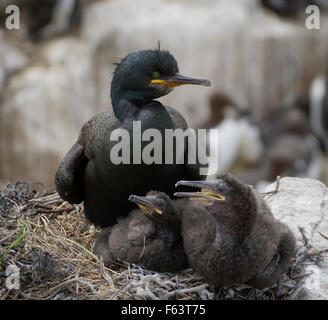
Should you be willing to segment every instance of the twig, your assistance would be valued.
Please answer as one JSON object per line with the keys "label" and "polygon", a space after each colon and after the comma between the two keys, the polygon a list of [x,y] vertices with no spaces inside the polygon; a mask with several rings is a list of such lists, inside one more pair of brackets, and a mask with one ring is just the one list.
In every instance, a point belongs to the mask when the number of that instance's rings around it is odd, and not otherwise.
{"label": "twig", "polygon": [[272,191],[264,192],[260,194],[264,195],[275,194],[277,193],[280,186],[280,181],[281,177],[279,176],[277,176],[276,181],[276,186],[274,190]]}
{"label": "twig", "polygon": [[104,278],[108,283],[109,285],[115,289],[116,289],[116,288],[113,281],[111,277],[105,270],[103,259],[103,257],[101,257],[100,260],[100,267],[101,273]]}
{"label": "twig", "polygon": [[96,292],[95,291],[94,286],[89,282],[85,280],[77,279],[79,278],[73,278],[75,279],[68,280],[59,284],[54,287],[50,289],[45,293],[40,296],[39,298],[46,300],[48,300],[55,296],[58,292],[64,288],[65,288],[70,284],[75,282],[80,283],[86,285],[91,289],[92,293]]}
{"label": "twig", "polygon": [[324,239],[328,240],[328,237],[324,235],[320,232],[319,233]]}
{"label": "twig", "polygon": [[99,262],[99,258],[93,253],[82,245],[78,243],[71,239],[63,237],[61,237],[55,234],[50,229],[45,226],[40,226],[36,224],[31,222],[32,221],[26,222],[36,227],[41,228],[48,232],[51,235],[61,240],[64,240],[73,244],[78,247],[84,251],[94,259],[98,262]]}
{"label": "twig", "polygon": [[309,241],[306,235],[305,236],[305,231],[303,227],[298,227],[298,229],[302,236],[303,241],[306,246],[308,245]]}
{"label": "twig", "polygon": [[145,244],[146,238],[145,240],[145,236],[144,234],[143,244],[143,248],[137,260],[137,262],[138,264],[145,250]]}
{"label": "twig", "polygon": [[325,250],[322,250],[315,252],[307,254],[306,255],[305,257],[307,258],[312,257],[319,256],[323,253],[324,253],[328,252],[328,249],[323,249]]}
{"label": "twig", "polygon": [[172,295],[177,293],[181,294],[185,294],[200,291],[198,290],[204,289],[210,286],[208,285],[210,284],[205,283],[204,284],[194,287],[183,289],[179,289],[174,291],[169,294],[171,295],[172,293]]}
{"label": "twig", "polygon": [[117,296],[118,296],[119,293],[130,284],[135,280],[130,280],[120,288],[116,293],[111,296],[110,300],[112,300]]}

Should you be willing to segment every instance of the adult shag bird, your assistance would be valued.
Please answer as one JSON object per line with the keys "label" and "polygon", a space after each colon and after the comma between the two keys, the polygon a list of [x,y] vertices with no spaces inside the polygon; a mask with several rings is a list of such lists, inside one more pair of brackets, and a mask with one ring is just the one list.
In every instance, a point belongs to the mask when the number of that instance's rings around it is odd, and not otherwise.
{"label": "adult shag bird", "polygon": [[[157,49],[155,50],[144,50],[129,54],[118,64],[115,70],[111,86],[111,96],[113,111],[108,111],[95,116],[83,126],[77,141],[68,152],[60,164],[55,177],[55,183],[59,194],[61,198],[73,204],[84,201],[84,208],[87,218],[93,223],[102,227],[106,227],[115,224],[118,217],[127,215],[134,205],[128,199],[130,194],[145,194],[150,190],[158,190],[164,192],[170,196],[175,192],[174,187],[176,181],[183,179],[203,179],[199,172],[199,163],[187,164],[188,147],[191,144],[183,143],[182,154],[178,155],[175,151],[175,143],[171,149],[172,154],[168,155],[165,146],[165,129],[187,129],[187,124],[182,115],[172,108],[163,105],[159,102],[154,100],[171,92],[174,87],[187,84],[210,86],[209,80],[205,79],[187,77],[180,74],[176,60],[168,51]],[[114,141],[111,135],[116,128],[129,133],[128,147],[130,163],[113,163],[111,155],[112,148],[121,141]],[[147,129],[157,129],[163,139],[160,144],[154,147],[154,151],[160,151],[159,164],[144,159],[142,152],[152,138],[148,136],[148,142],[140,141],[143,134]],[[138,120],[140,124],[140,134],[133,137],[134,125]]]}
{"label": "adult shag bird", "polygon": [[161,192],[151,191],[144,197],[131,195],[129,199],[138,205],[139,209],[132,210],[126,218],[119,219],[118,223],[113,226],[103,229],[99,235],[94,246],[94,251],[97,256],[102,257],[105,264],[110,265],[118,259],[126,262],[139,264],[151,270],[162,272],[168,272],[181,271],[189,266],[187,258],[184,251],[182,238],[180,234],[180,212],[190,209],[192,202],[188,199],[182,199],[172,200],[165,194]]}
{"label": "adult shag bird", "polygon": [[247,283],[257,288],[261,288],[273,286],[290,265],[295,249],[295,239],[289,228],[275,219],[259,193],[230,174],[220,176],[216,179],[205,181],[181,181],[176,184],[203,188],[201,192],[177,192],[175,196],[191,198],[200,201],[207,208],[207,212],[195,210],[182,214],[181,233],[183,240],[185,252],[191,267],[211,284],[219,286]]}

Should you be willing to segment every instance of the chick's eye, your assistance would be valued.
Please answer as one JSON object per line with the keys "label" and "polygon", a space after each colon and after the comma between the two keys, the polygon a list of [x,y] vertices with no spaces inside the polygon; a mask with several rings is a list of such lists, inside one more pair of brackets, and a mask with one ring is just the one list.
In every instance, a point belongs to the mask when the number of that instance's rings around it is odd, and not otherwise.
{"label": "chick's eye", "polygon": [[152,76],[155,80],[156,79],[160,77],[160,73],[156,71],[155,70],[152,74]]}

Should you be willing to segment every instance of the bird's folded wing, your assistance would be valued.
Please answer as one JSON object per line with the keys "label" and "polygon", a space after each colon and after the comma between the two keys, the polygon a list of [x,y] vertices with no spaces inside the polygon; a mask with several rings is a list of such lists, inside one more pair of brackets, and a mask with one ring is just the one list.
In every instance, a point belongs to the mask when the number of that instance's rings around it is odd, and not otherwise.
{"label": "bird's folded wing", "polygon": [[62,199],[71,203],[79,203],[83,201],[83,177],[85,168],[87,164],[88,160],[84,154],[84,149],[82,145],[76,142],[68,152],[58,167],[57,172],[55,178],[55,182],[57,190]]}

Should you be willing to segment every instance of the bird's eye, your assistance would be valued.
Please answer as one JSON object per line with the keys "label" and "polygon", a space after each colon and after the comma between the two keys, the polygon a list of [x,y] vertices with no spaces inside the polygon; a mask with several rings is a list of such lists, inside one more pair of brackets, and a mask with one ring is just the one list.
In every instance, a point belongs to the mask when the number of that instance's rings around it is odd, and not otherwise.
{"label": "bird's eye", "polygon": [[156,79],[160,77],[160,73],[156,71],[155,70],[152,74],[152,76],[155,80]]}

